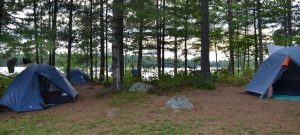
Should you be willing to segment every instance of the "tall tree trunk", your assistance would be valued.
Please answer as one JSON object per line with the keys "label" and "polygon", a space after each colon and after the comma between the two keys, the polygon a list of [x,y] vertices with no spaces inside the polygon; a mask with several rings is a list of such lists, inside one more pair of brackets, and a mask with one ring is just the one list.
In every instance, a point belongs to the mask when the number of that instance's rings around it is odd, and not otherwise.
{"label": "tall tree trunk", "polygon": [[238,49],[236,53],[237,55],[237,74],[241,73],[240,72],[240,50],[241,49],[237,48]]}
{"label": "tall tree trunk", "polygon": [[216,67],[218,71],[219,70],[218,57],[217,48],[217,44],[218,43],[214,42],[215,54],[216,60],[215,58],[216,63]]}
{"label": "tall tree trunk", "polygon": [[185,65],[184,68],[185,66],[184,72],[186,76],[187,74],[187,52],[188,54],[187,48],[187,44],[188,30],[188,2],[190,1],[186,0],[185,7],[185,14],[186,12],[185,17],[185,29],[184,44],[184,61],[185,59],[184,64]]}
{"label": "tall tree trunk", "polygon": [[[51,8],[52,7],[51,0],[48,0],[48,6],[49,4],[48,9],[48,30],[50,34],[47,34],[48,40],[47,44],[48,42],[48,44],[51,43],[51,38],[52,34],[51,23],[52,20],[51,19],[52,15],[51,17],[52,13]],[[51,55],[52,47],[50,47],[48,51],[49,51],[48,60],[48,64],[51,65],[52,65],[52,59],[51,61],[52,53]]]}
{"label": "tall tree trunk", "polygon": [[35,0],[33,1],[34,9],[34,38],[35,42],[34,40],[35,44],[35,59],[37,64],[39,64],[39,43],[37,37],[38,39],[38,35],[37,26],[38,28],[37,23],[37,1]]}
{"label": "tall tree trunk", "polygon": [[93,0],[90,0],[90,12],[89,10],[90,14],[89,27],[90,31],[89,40],[90,48],[89,46],[90,61],[90,72],[91,82],[95,81],[94,80],[94,78],[93,73],[94,75],[93,68],[93,48],[94,50],[93,43]]}
{"label": "tall tree trunk", "polygon": [[104,22],[104,8],[103,6],[104,0],[100,0],[100,39],[101,37],[100,41],[101,39],[100,44],[100,56],[101,54],[100,58],[101,62],[100,60],[100,80],[98,81],[102,82],[104,81],[104,77],[105,61],[105,50],[103,49],[105,49],[104,45],[105,47],[104,40],[105,40],[104,37],[104,25],[105,27]]}
{"label": "tall tree trunk", "polygon": [[202,75],[207,78],[210,78],[210,68],[209,51],[209,47],[210,49],[209,42],[209,1],[207,0],[200,0],[201,4],[201,39],[201,67]]}
{"label": "tall tree trunk", "polygon": [[255,40],[254,44],[255,42],[254,47],[255,48],[254,55],[254,60],[255,72],[257,70],[258,66],[258,46],[257,33],[257,29],[256,22],[257,24],[256,17],[256,6],[254,5],[255,6],[253,10],[253,15],[254,21],[253,19],[254,23],[253,21],[254,27],[253,25],[254,29],[254,42]]}
{"label": "tall tree trunk", "polygon": [[105,66],[106,70],[106,80],[107,84],[109,82],[108,71],[109,70],[108,67],[108,1],[106,1],[106,6],[105,17],[106,15],[105,20],[105,62],[106,68]]}
{"label": "tall tree trunk", "polygon": [[56,48],[56,41],[57,33],[56,35],[57,27],[57,20],[58,4],[58,0],[54,0],[54,8],[52,22],[52,43],[53,45],[51,55],[52,55],[51,60],[51,65],[54,66],[55,66],[55,58],[56,52],[55,54]]}
{"label": "tall tree trunk", "polygon": [[[177,55],[178,51],[177,36],[177,32],[175,35],[175,41],[174,45],[175,43],[174,48],[174,76],[178,75],[177,74],[178,64],[178,53]],[[176,26],[175,26],[176,28],[178,27]]]}
{"label": "tall tree trunk", "polygon": [[142,55],[143,43],[143,23],[144,19],[142,18],[141,17],[139,29],[139,33],[138,48],[138,64],[137,68],[138,72],[138,79],[142,80],[141,79],[142,69],[142,59],[143,55],[142,57],[143,53]]}
{"label": "tall tree trunk", "polygon": [[[156,47],[157,51],[157,62],[158,74],[158,78],[162,77],[161,76],[161,46],[160,35],[161,37],[160,28],[160,22],[159,17],[157,14],[156,21],[156,31],[157,49]],[[156,9],[159,10],[159,0],[156,0]]]}
{"label": "tall tree trunk", "polygon": [[261,14],[261,5],[260,0],[256,0],[257,4],[256,2],[257,6],[257,11],[258,27],[258,42],[259,58],[259,64],[262,64],[263,62],[263,48],[262,39],[263,41],[262,33],[262,29]]}
{"label": "tall tree trunk", "polygon": [[[248,27],[248,7],[247,9],[248,2],[249,1],[245,0],[246,5],[245,10],[245,24],[244,35],[244,39],[246,39],[245,43],[246,41],[246,46],[244,48],[244,63],[243,72],[245,72],[246,66],[246,56],[249,56],[247,52],[249,51],[248,48],[249,50],[247,37]],[[249,62],[250,61],[247,61],[247,68],[249,65],[248,66]]]}
{"label": "tall tree trunk", "polygon": [[292,45],[292,38],[293,34],[292,25],[292,4],[291,0],[287,0],[286,2],[287,6],[286,4],[287,10],[287,24],[286,22],[287,26],[288,40],[289,45]]}
{"label": "tall tree trunk", "polygon": [[3,23],[4,9],[4,3],[5,5],[4,0],[0,0],[0,37],[2,34],[2,29]]}
{"label": "tall tree trunk", "polygon": [[[162,28],[163,26],[162,35],[162,56],[161,60],[162,72],[161,70],[162,74],[163,75],[164,75],[165,67],[165,35],[166,29],[165,31],[166,27],[166,24],[165,26],[166,22],[165,16],[163,16],[163,23]],[[163,0],[163,12],[165,13],[166,4],[166,0]]]}
{"label": "tall tree trunk", "polygon": [[69,21],[68,28],[69,26],[68,33],[68,46],[67,61],[67,79],[70,80],[70,75],[71,59],[71,51],[73,38],[72,35],[73,31],[72,33],[73,16],[73,0],[70,0],[69,11]]}
{"label": "tall tree trunk", "polygon": [[123,7],[124,0],[113,0],[113,11],[112,30],[112,61],[113,79],[113,88],[119,90],[122,88],[121,75],[121,67],[120,63],[121,63],[120,53],[119,49],[121,49],[123,45],[123,10],[118,7]]}
{"label": "tall tree trunk", "polygon": [[232,12],[232,0],[227,0],[228,12],[228,19],[229,35],[229,54],[230,52],[229,56],[230,58],[229,62],[229,66],[228,69],[231,74],[234,74],[234,54],[233,39],[233,32],[234,32],[233,28],[232,19],[233,19]]}

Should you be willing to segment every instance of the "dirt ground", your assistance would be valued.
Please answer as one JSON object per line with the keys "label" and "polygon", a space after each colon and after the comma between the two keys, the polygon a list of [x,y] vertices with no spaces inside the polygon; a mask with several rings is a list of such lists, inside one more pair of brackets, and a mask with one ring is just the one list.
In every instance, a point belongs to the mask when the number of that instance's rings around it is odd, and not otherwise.
{"label": "dirt ground", "polygon": [[269,99],[260,100],[259,97],[245,93],[243,87],[238,87],[218,86],[216,90],[193,90],[184,92],[180,94],[187,97],[194,104],[194,109],[190,110],[173,110],[165,108],[165,102],[175,95],[163,96],[149,95],[133,102],[119,105],[110,104],[116,95],[108,95],[101,97],[96,97],[96,92],[100,90],[100,86],[84,86],[75,88],[81,93],[78,102],[59,105],[46,110],[23,113],[17,113],[6,110],[0,114],[0,134],[95,134],[185,134],[230,135],[235,134],[246,135],[250,134],[267,135],[300,135],[300,102],[294,101],[280,101]]}

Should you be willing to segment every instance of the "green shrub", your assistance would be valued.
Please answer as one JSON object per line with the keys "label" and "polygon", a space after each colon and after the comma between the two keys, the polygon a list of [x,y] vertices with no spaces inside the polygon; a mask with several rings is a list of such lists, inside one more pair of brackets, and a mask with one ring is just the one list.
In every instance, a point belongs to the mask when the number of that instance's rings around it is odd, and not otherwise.
{"label": "green shrub", "polygon": [[234,86],[241,86],[247,84],[251,79],[254,73],[254,70],[250,69],[246,69],[243,73],[240,74],[236,73],[233,75],[229,74],[229,72],[227,70],[224,69],[216,71],[213,75],[217,82],[223,84]]}
{"label": "green shrub", "polygon": [[13,80],[17,74],[13,74],[9,76],[8,76],[1,74],[0,75],[0,96],[2,96],[6,90]]}
{"label": "green shrub", "polygon": [[210,90],[215,89],[215,84],[213,80],[211,79],[206,79],[203,77],[199,75],[189,75],[179,74],[173,77],[170,75],[165,75],[161,77],[158,79],[152,80],[150,83],[155,86],[155,89],[151,90],[152,93],[159,94],[166,94],[175,93],[179,92],[188,88],[206,89]]}

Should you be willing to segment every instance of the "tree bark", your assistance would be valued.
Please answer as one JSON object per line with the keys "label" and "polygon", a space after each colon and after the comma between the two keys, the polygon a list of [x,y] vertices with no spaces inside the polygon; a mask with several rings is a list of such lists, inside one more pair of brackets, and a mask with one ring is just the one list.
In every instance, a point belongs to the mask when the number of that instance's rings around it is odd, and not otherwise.
{"label": "tree bark", "polygon": [[113,38],[112,45],[112,62],[113,80],[113,88],[119,90],[122,88],[121,73],[121,67],[120,62],[121,64],[121,58],[119,49],[122,49],[123,43],[123,9],[120,9],[120,7],[123,7],[124,0],[113,0],[113,11],[112,30],[112,40]]}
{"label": "tree bark", "polygon": [[[157,62],[158,74],[158,78],[162,77],[161,76],[161,43],[160,39],[161,35],[160,30],[160,20],[158,15],[157,14],[156,23],[156,32],[157,48],[156,46],[157,52]],[[156,8],[158,12],[159,10],[159,0],[156,0]]]}
{"label": "tree bark", "polygon": [[90,48],[89,46],[90,61],[90,72],[91,82],[95,81],[94,80],[94,78],[93,73],[94,75],[93,68],[93,48],[94,50],[93,43],[93,0],[90,0],[90,18],[89,27],[90,31],[89,40]]}
{"label": "tree bark", "polygon": [[209,51],[209,47],[210,49],[209,42],[209,1],[207,0],[200,0],[201,4],[201,31],[202,29],[201,34],[201,67],[202,75],[207,78],[210,78],[210,68]]}
{"label": "tree bark", "polygon": [[187,49],[187,45],[188,31],[188,2],[190,1],[186,0],[185,11],[186,15],[185,13],[185,29],[184,44],[184,61],[185,59],[184,64],[185,65],[184,68],[185,66],[184,72],[186,76],[187,74],[187,51],[188,53]]}
{"label": "tree bark", "polygon": [[104,36],[104,25],[105,27],[104,22],[104,8],[103,6],[104,0],[100,0],[100,56],[101,54],[100,58],[101,62],[100,60],[100,77],[99,81],[102,82],[104,81],[104,77],[105,61],[105,50],[104,50],[105,48],[104,39],[105,41]]}
{"label": "tree bark", "polygon": [[105,20],[105,62],[106,68],[105,66],[106,70],[106,80],[107,84],[109,81],[108,74],[108,69],[109,71],[108,66],[108,1],[106,1],[106,6],[105,17],[106,15]]}
{"label": "tree bark", "polygon": [[[48,40],[48,44],[52,42],[51,39],[52,34],[51,23],[52,19],[51,21],[51,14],[52,16],[51,9],[52,5],[51,4],[51,0],[48,0],[48,6],[49,4],[48,9],[48,30],[50,34],[47,34]],[[48,60],[48,64],[51,65],[52,65],[52,59],[51,61],[52,53],[51,55],[52,49],[52,47],[50,47],[49,51]]]}
{"label": "tree bark", "polygon": [[217,43],[215,42],[214,41],[215,54],[216,60],[215,58],[216,63],[216,67],[218,71],[219,70],[218,59],[217,47]]}
{"label": "tree bark", "polygon": [[230,58],[229,62],[229,66],[228,69],[230,74],[234,74],[234,66],[235,68],[234,59],[234,54],[233,39],[233,32],[234,32],[233,28],[232,19],[233,19],[232,12],[232,0],[227,0],[228,12],[228,19],[229,35],[229,54],[230,52],[229,56]]}
{"label": "tree bark", "polygon": [[254,54],[254,60],[255,72],[257,70],[258,66],[258,47],[257,32],[257,27],[256,22],[257,24],[256,19],[256,5],[253,10],[253,15],[254,21],[253,25],[254,24],[253,28],[254,26],[254,38],[255,44],[254,45],[255,49]]}
{"label": "tree bark", "polygon": [[39,64],[39,45],[38,41],[37,37],[38,39],[38,35],[37,26],[38,28],[37,23],[37,1],[35,0],[33,0],[34,10],[34,38],[35,42],[34,40],[35,46],[35,59],[37,64]]}
{"label": "tree bark", "polygon": [[260,0],[256,0],[257,4],[256,2],[257,6],[257,11],[258,27],[258,42],[259,58],[259,64],[262,64],[263,62],[263,48],[262,39],[263,41],[262,37],[263,39],[262,34],[262,29],[261,14],[261,5]]}
{"label": "tree bark", "polygon": [[[166,32],[165,28],[166,30],[166,24],[165,26],[166,20],[164,15],[163,18],[163,23],[162,28],[163,26],[162,35],[162,55],[161,62],[162,72],[161,70],[162,74],[163,75],[164,75],[165,67],[165,30]],[[163,13],[165,13],[166,4],[166,0],[163,0]]]}
{"label": "tree bark", "polygon": [[70,75],[71,59],[71,52],[73,37],[72,38],[73,33],[72,35],[73,31],[72,33],[73,16],[73,0],[70,0],[69,11],[69,21],[68,28],[69,26],[68,33],[68,46],[67,61],[67,79],[70,80]]}
{"label": "tree bark", "polygon": [[56,48],[56,43],[57,33],[56,35],[57,27],[57,20],[58,4],[58,0],[54,0],[54,8],[52,22],[52,43],[53,45],[51,55],[51,65],[54,66],[55,66],[55,62]]}
{"label": "tree bark", "polygon": [[[178,64],[178,53],[177,55],[178,51],[177,36],[177,32],[175,35],[175,41],[174,45],[175,43],[174,48],[174,76],[178,75],[177,74]],[[178,27],[176,26],[175,26],[176,28]]]}
{"label": "tree bark", "polygon": [[144,21],[142,17],[140,20],[139,33],[138,48],[138,64],[137,68],[138,72],[138,79],[141,80],[142,74],[141,76],[142,72],[142,62],[143,52],[142,54],[143,46],[143,21]]}
{"label": "tree bark", "polygon": [[287,29],[289,45],[292,45],[292,40],[293,42],[292,38],[293,34],[292,25],[292,5],[291,0],[287,0],[287,4],[286,2],[287,6]]}
{"label": "tree bark", "polygon": [[4,12],[4,3],[5,5],[4,0],[0,0],[0,37],[2,34],[2,30],[3,22],[3,18],[4,14],[3,16]]}

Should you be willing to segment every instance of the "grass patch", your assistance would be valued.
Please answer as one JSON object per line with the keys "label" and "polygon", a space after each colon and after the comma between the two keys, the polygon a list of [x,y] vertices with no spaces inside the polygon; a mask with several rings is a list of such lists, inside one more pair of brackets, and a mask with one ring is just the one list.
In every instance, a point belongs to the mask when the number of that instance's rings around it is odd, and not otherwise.
{"label": "grass patch", "polygon": [[1,121],[0,122],[0,134],[3,135],[18,135],[22,134],[27,135],[43,135],[54,134],[58,134],[57,131],[58,131],[56,127],[55,126],[55,122],[59,120],[61,118],[58,116],[51,116],[38,114],[31,117],[23,117],[20,119],[12,119]]}
{"label": "grass patch", "polygon": [[122,92],[118,93],[114,95],[109,103],[109,105],[116,106],[125,105],[131,103],[140,103],[144,102],[148,99],[149,95],[147,93],[139,92]]}
{"label": "grass patch", "polygon": [[189,132],[189,128],[184,126],[185,125],[179,124],[175,124],[168,122],[162,122],[158,121],[160,122],[155,122],[147,124],[141,124],[138,130],[140,134],[144,134],[161,135],[177,135],[188,134]]}

